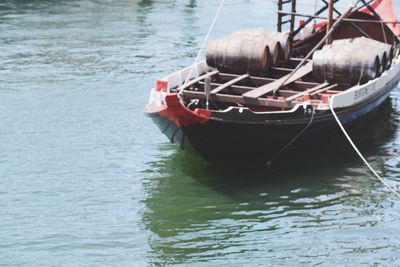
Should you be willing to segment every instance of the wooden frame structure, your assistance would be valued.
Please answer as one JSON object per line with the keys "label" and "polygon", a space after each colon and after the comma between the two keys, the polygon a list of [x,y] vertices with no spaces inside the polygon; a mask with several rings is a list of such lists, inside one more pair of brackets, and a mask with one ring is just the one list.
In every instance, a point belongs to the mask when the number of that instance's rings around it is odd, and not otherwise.
{"label": "wooden frame structure", "polygon": [[[283,25],[290,23],[290,32],[291,42],[295,36],[315,19],[323,19],[329,21],[333,17],[333,12],[339,16],[342,14],[333,6],[341,0],[320,0],[324,5],[316,11],[314,15],[309,15],[301,14],[296,11],[296,6],[297,0],[277,0],[278,9],[278,13],[277,30],[281,33],[283,29]],[[400,23],[393,21],[382,21],[377,13],[370,5],[376,0],[360,0],[357,2],[362,4],[358,7],[353,10],[358,11],[366,7],[376,19],[377,17],[377,21],[364,20],[356,19],[345,18],[344,21],[350,21],[355,28],[359,28],[353,23],[356,22],[381,23],[387,24],[392,23]],[[295,18],[299,16],[307,18],[305,22],[301,25],[296,28],[295,22]],[[290,4],[291,4],[290,11],[285,11],[284,6]],[[326,17],[321,16],[322,13],[328,10],[328,16]],[[332,20],[331,23],[328,23],[328,30],[332,24]],[[283,19],[288,16],[291,18],[286,20]]]}
{"label": "wooden frame structure", "polygon": [[[332,90],[339,87],[338,84],[331,84],[327,82],[320,83],[313,80],[311,76],[312,66],[312,61],[308,60],[306,64],[289,79],[286,78],[293,72],[294,68],[271,67],[268,72],[268,77],[262,76],[255,76],[248,74],[235,74],[219,72],[218,70],[213,70],[202,75],[190,81],[182,88],[176,88],[173,90],[179,90],[184,98],[188,99],[208,100],[212,102],[226,103],[235,104],[239,106],[259,106],[268,108],[291,109],[297,104],[302,102],[304,98],[308,99],[312,99],[317,103],[321,102],[324,95],[329,95],[343,92],[340,90]],[[296,67],[303,59],[291,58],[290,62],[292,66]],[[274,96],[273,92],[278,86],[282,86],[278,96]],[[206,88],[210,88],[209,92]]]}
{"label": "wooden frame structure", "polygon": [[[301,25],[296,29],[295,23],[295,19],[298,15],[296,11],[296,0],[278,0],[277,5],[278,3],[278,15],[277,30],[282,33],[282,26],[285,24],[290,23],[290,37],[292,38],[296,35],[310,23],[311,23],[314,18],[310,15],[307,20]],[[322,0],[322,1],[325,5],[315,12],[314,16],[318,16],[329,8],[329,0]],[[291,5],[291,10],[290,12],[286,11],[284,11],[284,6],[290,3]],[[340,0],[332,0],[332,4],[334,4],[338,2]],[[290,16],[290,20],[283,20],[286,16]],[[335,9],[334,9],[336,13],[340,15],[340,13]]]}
{"label": "wooden frame structure", "polygon": [[[352,7],[342,14],[334,8],[334,4],[340,0],[321,0],[325,5],[316,11],[314,15],[305,15],[296,13],[296,0],[278,0],[278,31],[282,31],[282,26],[287,23],[290,23],[290,37],[291,39],[315,18],[320,18],[321,13],[328,10],[328,20],[326,34],[314,48],[303,58],[292,58],[287,62],[279,66],[271,67],[265,72],[257,76],[249,74],[240,74],[224,73],[217,70],[213,70],[205,73],[185,84],[183,87],[172,89],[172,91],[180,92],[184,99],[189,100],[206,100],[208,110],[208,102],[234,104],[238,106],[260,106],[266,108],[270,108],[291,109],[296,105],[305,101],[310,101],[314,104],[324,103],[324,95],[330,95],[340,93],[349,88],[352,84],[338,86],[338,84],[326,82],[318,82],[311,76],[313,62],[309,59],[315,50],[322,46],[326,42],[331,43],[331,35],[335,29],[341,22],[346,20],[350,22],[355,28],[359,30],[354,23],[357,19],[349,19],[348,16],[353,10],[359,10],[364,7],[368,8],[374,15],[379,17],[369,4],[374,1],[359,0],[358,3],[362,3],[362,6],[356,8]],[[295,16],[309,17],[306,21],[295,30]],[[291,12],[284,12],[283,9],[286,4],[291,4]],[[341,16],[334,23],[333,16],[334,11]],[[289,20],[283,20],[285,16],[290,16]]]}

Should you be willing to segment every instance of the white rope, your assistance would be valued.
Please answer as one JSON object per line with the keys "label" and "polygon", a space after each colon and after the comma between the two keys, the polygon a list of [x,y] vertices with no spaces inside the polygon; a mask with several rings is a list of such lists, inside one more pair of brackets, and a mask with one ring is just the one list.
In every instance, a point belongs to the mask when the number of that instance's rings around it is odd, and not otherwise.
{"label": "white rope", "polygon": [[185,81],[181,87],[179,91],[178,95],[181,95],[185,85],[186,85],[190,78],[195,67],[208,40],[210,35],[219,16],[225,1],[226,0],[221,0],[220,4],[218,8],[214,18],[211,24],[204,40],[196,57],[188,75]]}
{"label": "white rope", "polygon": [[315,0],[315,1],[314,5],[315,3],[314,8],[314,14],[318,13],[317,12],[318,4],[318,0]]}
{"label": "white rope", "polygon": [[399,197],[400,197],[400,193],[394,188],[390,185],[381,177],[379,175],[372,167],[364,157],[358,149],[346,131],[344,127],[337,116],[333,108],[334,95],[330,100],[329,106],[332,113],[340,128],[345,136],[356,152],[370,170],[382,183],[388,190],[392,192]]}
{"label": "white rope", "polygon": [[387,39],[385,29],[384,23],[382,22],[381,21],[381,26],[384,38],[384,41],[387,45]]}

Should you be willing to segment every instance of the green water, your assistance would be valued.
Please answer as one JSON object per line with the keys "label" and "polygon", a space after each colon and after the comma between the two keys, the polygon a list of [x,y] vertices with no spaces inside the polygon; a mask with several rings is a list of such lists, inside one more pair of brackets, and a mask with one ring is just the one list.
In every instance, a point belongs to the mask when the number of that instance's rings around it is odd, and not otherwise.
{"label": "green water", "polygon": [[[400,201],[369,174],[368,170],[342,139],[332,146],[315,148],[300,155],[298,163],[271,169],[261,166],[215,166],[177,148],[166,139],[143,113],[150,89],[159,77],[192,63],[218,4],[214,1],[176,0],[145,1],[125,0],[42,1],[2,0],[0,7],[0,266],[160,266],[171,265],[194,266],[395,266],[400,265],[399,211]],[[381,111],[356,129],[358,145],[376,170],[387,178],[390,184],[397,187],[400,181],[399,92],[397,88]],[[251,27],[275,27],[275,6],[271,1],[251,0],[228,0],[211,36],[226,34],[237,29]],[[313,1],[305,1],[303,8],[314,9]]]}

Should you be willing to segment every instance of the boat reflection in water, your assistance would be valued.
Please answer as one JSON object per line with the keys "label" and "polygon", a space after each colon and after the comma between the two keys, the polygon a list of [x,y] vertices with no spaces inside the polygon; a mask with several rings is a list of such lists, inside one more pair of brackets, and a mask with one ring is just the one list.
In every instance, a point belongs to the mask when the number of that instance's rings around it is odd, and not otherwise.
{"label": "boat reflection in water", "polygon": [[[152,250],[151,258],[155,265],[159,265],[196,262],[196,266],[203,261],[207,265],[220,265],[229,262],[236,266],[244,266],[269,263],[292,264],[295,256],[301,256],[304,264],[314,264],[328,260],[332,264],[347,261],[351,263],[352,256],[351,252],[354,247],[373,248],[378,246],[389,252],[394,250],[379,229],[373,230],[378,221],[370,220],[377,214],[376,220],[385,220],[381,213],[383,208],[390,213],[390,207],[382,207],[382,198],[393,198],[377,181],[368,174],[362,162],[358,159],[344,139],[333,147],[329,145],[318,148],[319,154],[314,151],[304,151],[298,164],[291,165],[291,169],[278,168],[268,169],[263,167],[239,166],[224,167],[211,165],[187,152],[177,152],[173,146],[166,146],[173,151],[172,156],[149,164],[149,169],[145,171],[149,176],[144,186],[148,196],[145,202],[146,209],[143,215],[143,221],[152,234],[150,242]],[[387,101],[378,112],[352,130],[352,135],[360,136],[356,141],[360,148],[378,166],[390,152],[390,144],[393,140],[398,123],[395,119],[397,115],[391,101]],[[365,260],[370,260],[370,254],[366,253]]]}

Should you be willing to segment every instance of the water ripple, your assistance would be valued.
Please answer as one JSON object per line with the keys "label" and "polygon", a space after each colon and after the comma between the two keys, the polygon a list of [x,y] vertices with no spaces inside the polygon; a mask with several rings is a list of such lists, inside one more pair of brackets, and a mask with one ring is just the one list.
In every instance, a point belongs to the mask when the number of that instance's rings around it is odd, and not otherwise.
{"label": "water ripple", "polygon": [[[270,170],[263,167],[243,166],[213,166],[169,143],[142,113],[149,91],[156,79],[191,63],[198,50],[218,5],[217,1],[175,0],[108,0],[32,1],[4,0],[0,3],[0,228],[0,265],[9,266],[144,266],[148,265],[241,266],[267,265],[278,266],[343,265],[348,266],[371,265],[398,266],[400,201],[372,177],[352,151],[341,142],[308,160],[287,167]],[[399,136],[400,92],[397,88],[380,113],[352,133],[362,151],[375,168],[400,190],[399,163],[400,140]],[[274,2],[259,0],[232,0],[227,3],[211,37],[223,35],[242,28],[275,26]],[[303,6],[313,9],[313,1],[307,1]]]}

